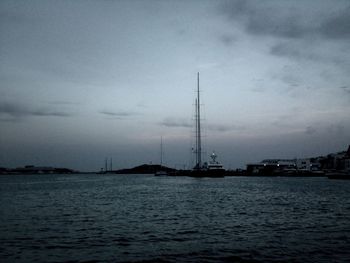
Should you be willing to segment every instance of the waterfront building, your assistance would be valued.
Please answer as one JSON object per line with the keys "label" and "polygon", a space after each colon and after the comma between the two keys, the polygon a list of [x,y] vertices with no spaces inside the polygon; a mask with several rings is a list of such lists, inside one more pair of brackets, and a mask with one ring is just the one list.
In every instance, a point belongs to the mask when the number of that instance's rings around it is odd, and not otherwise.
{"label": "waterfront building", "polygon": [[289,170],[295,170],[296,168],[296,160],[294,159],[266,159],[258,163],[247,164],[247,173],[251,175],[265,175],[274,174]]}
{"label": "waterfront building", "polygon": [[305,171],[303,172],[314,171],[319,171],[320,166],[318,162],[315,160],[312,162],[310,158],[303,158],[299,159],[265,159],[259,163],[255,163],[247,164],[247,173],[253,175],[263,174],[261,175],[270,174],[295,173]]}
{"label": "waterfront building", "polygon": [[348,149],[345,154],[343,158],[341,164],[342,162],[341,166],[342,164],[343,170],[344,170],[348,172],[350,172],[350,144],[348,148]]}
{"label": "waterfront building", "polygon": [[317,157],[313,158],[310,158],[310,170],[313,171],[320,171],[321,169],[321,165],[320,160],[321,162],[322,157]]}
{"label": "waterfront building", "polygon": [[71,169],[65,168],[45,167],[39,167],[31,165],[26,165],[28,166],[16,168],[11,170],[11,173],[30,174],[68,174],[73,173],[75,172]]}
{"label": "waterfront building", "polygon": [[311,163],[310,158],[305,158],[303,159],[296,159],[296,168],[299,170],[306,170],[310,171],[312,166]]}
{"label": "waterfront building", "polygon": [[326,170],[345,170],[349,168],[349,161],[350,157],[349,148],[348,151],[345,151],[333,154],[329,154],[325,157],[323,157],[320,161],[321,165],[321,169]]}
{"label": "waterfront building", "polygon": [[258,163],[247,164],[247,174],[254,175],[302,175],[306,174],[311,175],[317,175],[325,172],[338,171],[346,172],[350,172],[350,144],[347,151],[329,154],[326,156],[322,156],[313,158],[287,159],[266,159]]}

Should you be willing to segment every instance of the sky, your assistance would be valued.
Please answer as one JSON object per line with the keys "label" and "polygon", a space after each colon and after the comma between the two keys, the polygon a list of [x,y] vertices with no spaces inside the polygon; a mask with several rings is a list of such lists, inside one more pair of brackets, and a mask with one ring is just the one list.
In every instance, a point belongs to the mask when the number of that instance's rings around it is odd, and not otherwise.
{"label": "sky", "polygon": [[113,169],[128,168],[145,163],[160,163],[160,140],[163,139],[163,161],[165,165],[177,168],[190,167],[193,160],[191,150],[194,139],[194,108],[197,72],[200,72],[200,83],[203,123],[204,159],[214,150],[225,167],[229,169],[244,168],[246,164],[269,158],[305,158],[346,150],[350,141],[350,1],[328,0],[279,1],[275,0],[221,1],[133,1],[16,1],[1,0],[0,8],[0,167],[16,167],[28,165],[66,167],[84,171],[94,171],[104,167],[105,158],[113,159]]}

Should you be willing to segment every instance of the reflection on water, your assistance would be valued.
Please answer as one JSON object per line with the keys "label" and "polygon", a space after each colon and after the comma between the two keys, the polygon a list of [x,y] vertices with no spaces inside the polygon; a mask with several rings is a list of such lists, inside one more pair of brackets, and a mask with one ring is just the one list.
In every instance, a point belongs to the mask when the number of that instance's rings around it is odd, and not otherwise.
{"label": "reflection on water", "polygon": [[0,224],[0,262],[86,262],[136,262],[140,261],[187,262],[258,262],[288,261],[309,262],[350,262],[350,182],[330,180],[323,178],[259,178],[239,177],[198,179],[183,177],[156,177],[148,175],[17,175],[15,176],[0,176]]}

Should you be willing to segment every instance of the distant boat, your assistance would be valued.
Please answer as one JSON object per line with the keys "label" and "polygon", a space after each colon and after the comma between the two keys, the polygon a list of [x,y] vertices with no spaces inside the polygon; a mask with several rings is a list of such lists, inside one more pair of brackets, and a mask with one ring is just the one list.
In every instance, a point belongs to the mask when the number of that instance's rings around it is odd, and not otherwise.
{"label": "distant boat", "polygon": [[217,155],[213,152],[211,155],[212,161],[208,163],[202,163],[202,157],[201,134],[201,120],[200,103],[199,80],[199,71],[197,74],[197,97],[195,103],[195,147],[196,163],[193,169],[191,170],[179,171],[177,175],[185,175],[195,177],[224,177],[225,171],[222,164],[216,161]]}
{"label": "distant boat", "polygon": [[217,156],[215,152],[213,151],[211,155],[209,156],[213,159],[206,165],[208,166],[206,166],[209,171],[223,172],[226,170],[223,167],[223,165],[217,161],[216,160]]}
{"label": "distant boat", "polygon": [[163,169],[162,162],[163,164],[163,145],[162,138],[161,136],[160,152],[160,170],[155,172],[155,176],[166,176],[169,174],[165,171],[161,169]]}
{"label": "distant boat", "polygon": [[223,165],[217,161],[216,160],[217,156],[214,152],[209,156],[213,159],[208,163],[204,163],[202,167],[200,168],[196,168],[199,166],[195,166],[190,172],[189,176],[196,177],[224,177],[226,171],[225,170],[223,167]]}
{"label": "distant boat", "polygon": [[158,171],[153,175],[158,176],[166,176],[169,174],[165,171],[164,171],[160,170],[162,171]]}

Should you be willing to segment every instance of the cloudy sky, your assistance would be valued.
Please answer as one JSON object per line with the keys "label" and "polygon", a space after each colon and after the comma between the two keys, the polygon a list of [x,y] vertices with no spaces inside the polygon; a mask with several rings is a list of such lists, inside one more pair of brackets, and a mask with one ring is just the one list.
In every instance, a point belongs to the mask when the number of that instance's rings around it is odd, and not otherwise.
{"label": "cloudy sky", "polygon": [[0,166],[15,167],[27,164],[61,166],[84,170],[97,170],[103,167],[105,157],[113,158],[114,168],[130,167],[144,163],[158,163],[160,159],[160,138],[163,137],[165,163],[173,167],[188,166],[191,160],[191,144],[193,140],[193,123],[196,74],[200,71],[200,84],[203,106],[205,145],[208,154],[214,149],[226,168],[243,168],[246,163],[268,158],[310,157],[345,150],[350,143],[350,6],[349,0],[258,1],[18,1],[1,0],[0,8]]}

